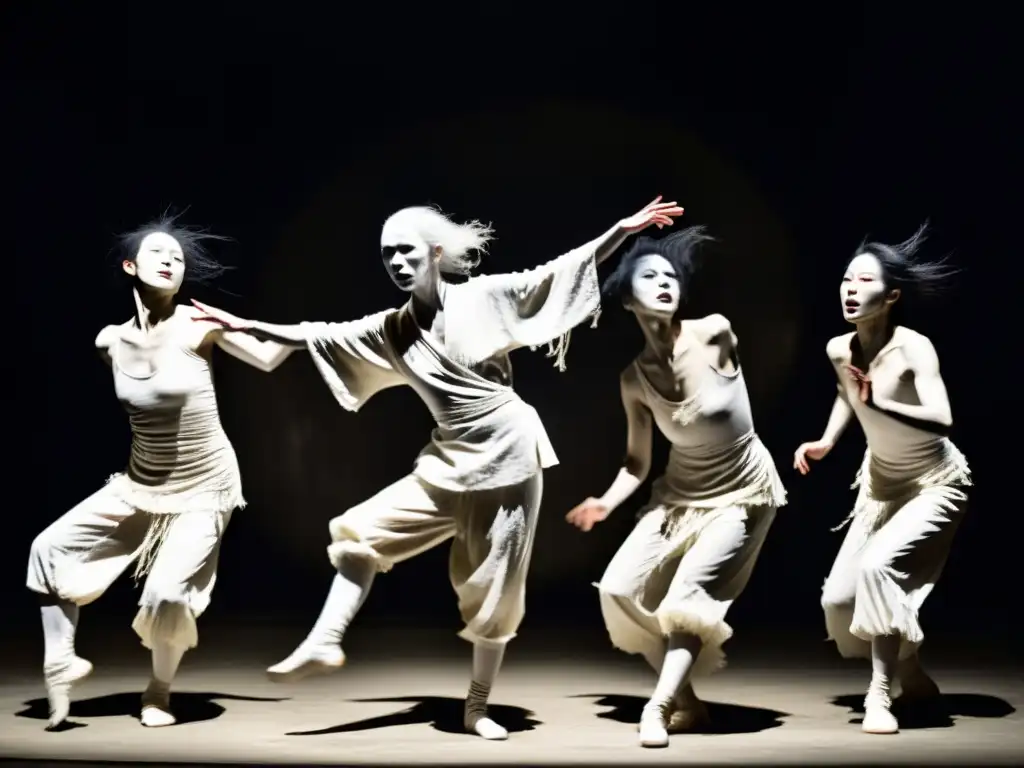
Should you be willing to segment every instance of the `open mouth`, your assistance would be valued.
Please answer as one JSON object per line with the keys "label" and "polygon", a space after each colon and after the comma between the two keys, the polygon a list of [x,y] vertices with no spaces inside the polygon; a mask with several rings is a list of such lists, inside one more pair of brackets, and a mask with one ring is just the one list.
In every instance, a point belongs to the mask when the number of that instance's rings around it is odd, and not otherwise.
{"label": "open mouth", "polygon": [[173,275],[170,271],[164,270],[164,271],[157,272],[160,276],[168,280],[172,279]]}
{"label": "open mouth", "polygon": [[847,310],[853,310],[859,308],[860,304],[859,302],[852,300],[848,300],[844,303]]}
{"label": "open mouth", "polygon": [[666,292],[662,292],[656,297],[659,302],[666,303],[672,303],[672,296]]}

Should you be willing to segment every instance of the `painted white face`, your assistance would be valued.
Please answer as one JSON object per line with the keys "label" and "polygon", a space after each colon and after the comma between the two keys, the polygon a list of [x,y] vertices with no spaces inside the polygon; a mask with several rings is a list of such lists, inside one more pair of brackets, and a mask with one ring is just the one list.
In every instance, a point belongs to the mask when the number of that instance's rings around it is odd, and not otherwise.
{"label": "painted white face", "polygon": [[877,257],[869,253],[860,253],[849,263],[841,285],[841,298],[845,320],[854,323],[869,319],[888,310],[899,293],[890,291],[885,284],[882,266]]}
{"label": "painted white face", "polygon": [[125,272],[139,279],[141,283],[152,290],[169,293],[177,293],[181,286],[185,275],[185,261],[182,249],[177,240],[169,235],[161,232],[155,232],[145,236],[133,261],[125,261],[123,265]]}
{"label": "painted white face", "polygon": [[405,223],[388,221],[383,228],[381,238],[381,256],[389,275],[397,287],[404,291],[411,292],[424,289],[438,278],[438,255],[417,231]]}
{"label": "painted white face", "polygon": [[636,312],[669,316],[674,316],[680,305],[681,287],[679,277],[670,262],[658,253],[639,256],[634,265],[631,280],[632,301],[629,307]]}

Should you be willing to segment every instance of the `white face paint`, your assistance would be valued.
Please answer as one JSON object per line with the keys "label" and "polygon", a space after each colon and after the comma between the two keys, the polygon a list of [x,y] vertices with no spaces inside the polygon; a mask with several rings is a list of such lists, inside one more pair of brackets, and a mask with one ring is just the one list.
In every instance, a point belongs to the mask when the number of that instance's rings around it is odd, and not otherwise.
{"label": "white face paint", "polygon": [[632,300],[629,306],[634,312],[661,315],[670,317],[674,316],[680,306],[681,286],[679,277],[670,262],[659,254],[647,254],[639,257],[634,264],[631,279],[631,288]]}
{"label": "white face paint", "polygon": [[885,284],[882,266],[877,257],[869,253],[860,253],[849,263],[841,285],[841,298],[845,320],[855,323],[872,318],[889,309],[898,295],[890,291]]}
{"label": "white face paint", "polygon": [[155,232],[145,236],[133,261],[126,261],[123,266],[126,273],[138,278],[143,285],[152,290],[174,294],[180,289],[185,275],[185,261],[182,249],[177,240],[169,235],[161,232]]}
{"label": "white face paint", "polygon": [[381,233],[381,256],[389,275],[398,288],[404,291],[411,292],[427,289],[438,279],[438,255],[417,231],[406,223],[387,221]]}

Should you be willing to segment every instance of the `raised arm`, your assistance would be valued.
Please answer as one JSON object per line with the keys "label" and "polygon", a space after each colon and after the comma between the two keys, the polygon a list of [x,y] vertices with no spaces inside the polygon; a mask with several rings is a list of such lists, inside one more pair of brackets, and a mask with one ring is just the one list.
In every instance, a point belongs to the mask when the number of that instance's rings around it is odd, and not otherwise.
{"label": "raised arm", "polygon": [[477,277],[458,287],[459,300],[446,302],[445,310],[448,317],[447,336],[450,345],[462,351],[462,357],[475,363],[499,353],[506,353],[517,348],[550,345],[549,354],[556,358],[556,366],[562,371],[571,329],[596,315],[600,308],[600,289],[596,265],[610,256],[629,235],[651,226],[668,226],[684,211],[674,203],[661,203],[659,197],[639,212],[624,219],[601,236],[550,261],[530,270]]}
{"label": "raised arm", "polygon": [[640,397],[636,384],[634,371],[631,367],[621,376],[620,383],[622,401],[627,420],[627,446],[625,459],[613,482],[600,498],[589,498],[572,510],[567,516],[567,521],[586,531],[591,530],[594,524],[603,520],[634,493],[647,477],[651,466],[653,431],[652,415]]}
{"label": "raised arm", "polygon": [[901,348],[913,377],[919,404],[906,404],[889,397],[880,397],[872,386],[866,404],[895,418],[932,431],[944,433],[952,426],[952,416],[948,393],[941,375],[938,357],[933,345],[926,337],[915,334],[904,342]]}

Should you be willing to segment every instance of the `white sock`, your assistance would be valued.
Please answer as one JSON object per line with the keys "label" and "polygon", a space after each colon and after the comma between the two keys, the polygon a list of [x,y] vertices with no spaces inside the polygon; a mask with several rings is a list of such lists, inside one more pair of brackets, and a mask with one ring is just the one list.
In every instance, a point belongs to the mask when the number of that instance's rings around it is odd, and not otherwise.
{"label": "white sock", "polygon": [[44,667],[46,667],[69,662],[75,655],[75,636],[79,615],[79,608],[76,604],[58,599],[48,600],[41,605],[41,610],[44,638]]}
{"label": "white sock", "polygon": [[307,638],[306,643],[315,646],[340,646],[344,633],[368,595],[377,571],[376,563],[372,559],[355,556],[347,556],[342,558],[321,613]]}
{"label": "white sock", "polygon": [[698,636],[682,633],[671,633],[668,639],[668,646],[654,692],[646,708],[657,708],[663,712],[670,710],[677,694],[686,685],[695,660],[701,649],[702,643]]}
{"label": "white sock", "polygon": [[876,636],[872,638],[872,678],[869,690],[869,697],[875,697],[888,708],[890,703],[889,692],[898,667],[898,659],[902,638],[898,633],[893,635]]}
{"label": "white sock", "polygon": [[496,678],[503,660],[505,647],[476,643],[473,652],[473,675],[465,706],[464,724],[467,730],[490,740],[502,740],[508,737],[507,730],[489,718],[487,703],[491,688]]}

